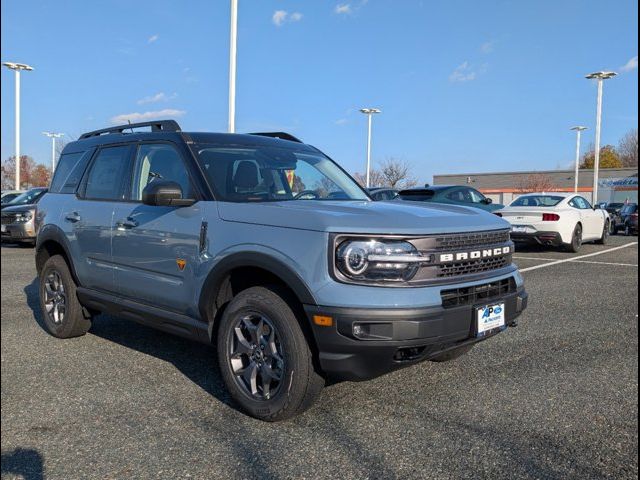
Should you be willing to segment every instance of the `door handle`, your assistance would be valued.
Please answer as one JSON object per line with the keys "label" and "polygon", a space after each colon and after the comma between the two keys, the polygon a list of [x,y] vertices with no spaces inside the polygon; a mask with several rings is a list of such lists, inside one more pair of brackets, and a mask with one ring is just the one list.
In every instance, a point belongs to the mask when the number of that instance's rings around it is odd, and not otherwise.
{"label": "door handle", "polygon": [[116,223],[116,227],[117,229],[122,230],[134,228],[138,226],[139,225],[137,221],[130,217],[128,217],[124,220],[121,220]]}
{"label": "door handle", "polygon": [[77,212],[70,212],[72,213],[68,213],[65,215],[65,219],[71,222],[75,223],[80,221],[81,219],[81,217],[79,213]]}

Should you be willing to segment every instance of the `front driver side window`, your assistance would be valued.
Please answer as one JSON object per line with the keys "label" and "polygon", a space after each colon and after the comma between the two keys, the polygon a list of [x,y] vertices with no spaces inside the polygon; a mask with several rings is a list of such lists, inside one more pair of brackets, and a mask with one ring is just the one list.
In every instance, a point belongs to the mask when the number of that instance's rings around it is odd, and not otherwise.
{"label": "front driver side window", "polygon": [[138,147],[135,164],[133,183],[131,190],[132,194],[132,200],[141,201],[144,188],[153,181],[160,180],[164,180],[176,182],[181,186],[184,198],[193,198],[193,191],[187,169],[178,151],[172,146],[168,144],[143,144]]}

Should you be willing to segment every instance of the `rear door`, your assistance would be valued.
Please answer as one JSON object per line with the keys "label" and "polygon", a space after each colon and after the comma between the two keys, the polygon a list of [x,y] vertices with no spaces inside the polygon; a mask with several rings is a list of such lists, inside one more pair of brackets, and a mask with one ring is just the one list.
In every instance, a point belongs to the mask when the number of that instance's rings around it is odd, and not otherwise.
{"label": "rear door", "polygon": [[114,268],[111,249],[114,210],[124,199],[125,178],[129,168],[131,145],[103,146],[95,154],[79,188],[77,196],[67,204],[62,218],[74,260],[76,258],[75,267],[82,286],[110,292],[114,292]]}
{"label": "rear door", "polygon": [[116,265],[115,277],[118,293],[141,302],[184,313],[192,307],[194,294],[193,283],[200,260],[200,243],[201,229],[206,228],[203,221],[205,202],[198,202],[188,207],[149,206],[142,203],[142,191],[146,185],[158,179],[174,181],[181,185],[184,198],[199,198],[188,164],[185,160],[184,152],[171,142],[140,143],[135,150],[132,174],[128,176],[127,202],[117,206],[114,213],[113,258]]}
{"label": "rear door", "polygon": [[601,237],[604,225],[603,215],[600,210],[595,210],[587,200],[580,196],[575,196],[569,203],[570,206],[579,210],[580,211],[583,227],[583,237],[585,240],[590,239],[596,239]]}

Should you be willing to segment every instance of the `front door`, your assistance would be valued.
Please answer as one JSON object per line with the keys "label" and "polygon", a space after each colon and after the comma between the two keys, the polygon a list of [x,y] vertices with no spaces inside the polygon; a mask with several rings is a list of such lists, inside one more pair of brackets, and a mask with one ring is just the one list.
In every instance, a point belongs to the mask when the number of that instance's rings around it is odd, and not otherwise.
{"label": "front door", "polygon": [[195,195],[192,181],[180,152],[170,143],[144,143],[137,147],[129,191],[129,203],[119,204],[114,213],[113,258],[116,265],[115,282],[119,293],[134,300],[183,313],[190,313],[194,296],[193,282],[200,257],[200,235],[204,214],[202,210],[206,204],[200,201],[189,207],[173,207],[153,206],[142,204],[142,192],[145,186],[157,179],[170,180],[178,183],[182,188],[184,198],[191,198]]}

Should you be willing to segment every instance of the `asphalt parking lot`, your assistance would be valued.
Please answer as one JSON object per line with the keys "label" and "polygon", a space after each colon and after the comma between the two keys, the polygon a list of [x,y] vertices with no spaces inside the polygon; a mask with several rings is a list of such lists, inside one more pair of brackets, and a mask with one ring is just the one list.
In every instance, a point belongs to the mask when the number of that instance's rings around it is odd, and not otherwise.
{"label": "asphalt parking lot", "polygon": [[265,424],[239,413],[225,391],[210,348],[112,317],[98,316],[86,337],[61,341],[46,334],[40,325],[32,249],[2,246],[1,382],[2,478],[24,477],[29,479],[122,478],[494,478],[638,478],[638,237],[613,237],[608,246],[586,245],[579,255],[533,248],[519,250],[516,255],[530,294],[530,305],[518,326],[476,347],[468,356],[445,364],[425,363],[364,383],[343,383],[327,387],[317,404],[303,416],[282,424]]}

